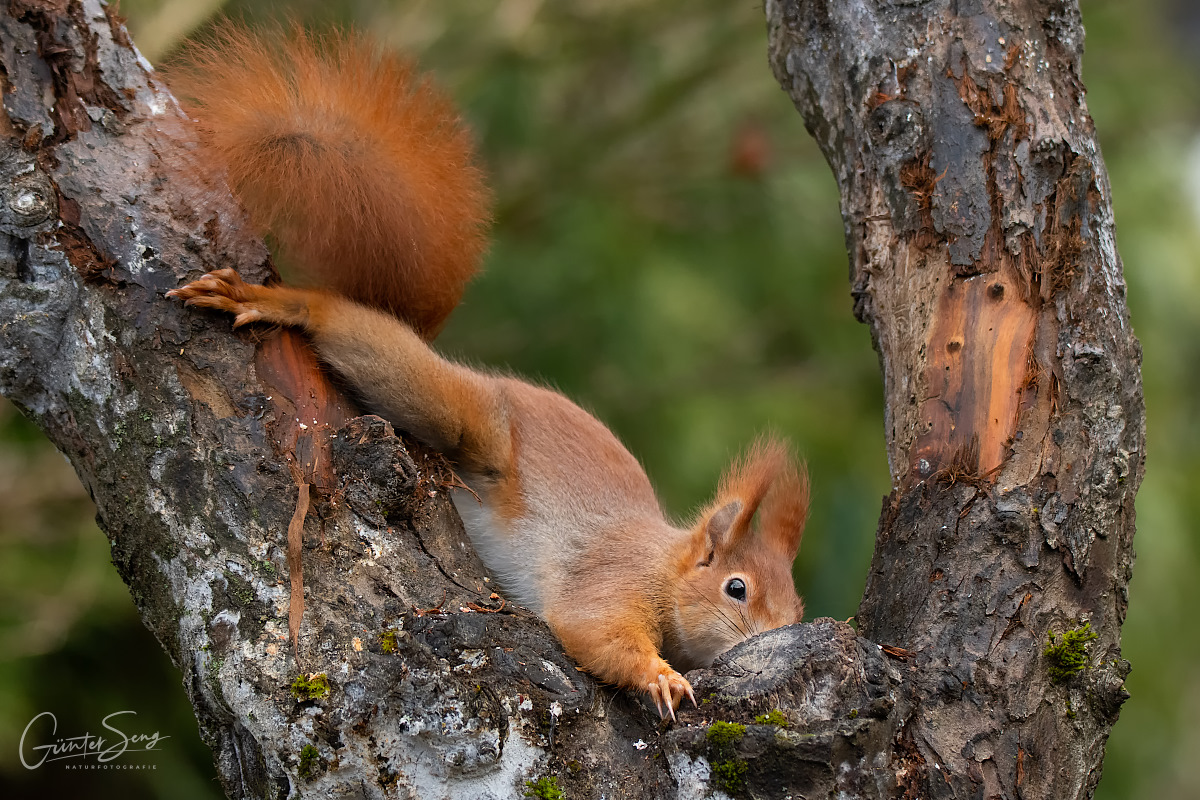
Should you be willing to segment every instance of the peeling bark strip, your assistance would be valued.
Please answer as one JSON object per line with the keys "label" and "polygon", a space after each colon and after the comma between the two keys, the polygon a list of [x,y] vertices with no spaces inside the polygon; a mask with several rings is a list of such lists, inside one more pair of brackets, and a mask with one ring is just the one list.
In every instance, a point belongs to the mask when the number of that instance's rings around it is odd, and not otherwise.
{"label": "peeling bark strip", "polygon": [[310,503],[310,484],[301,482],[297,484],[298,493],[296,507],[287,531],[287,561],[289,577],[289,606],[288,621],[289,639],[292,645],[297,666],[302,664],[299,648],[299,633],[304,611],[304,590],[302,576],[303,562],[302,558],[303,544],[303,530]]}
{"label": "peeling bark strip", "polygon": [[[857,317],[870,326],[884,372],[887,446],[895,490],[885,503],[872,568],[858,617],[863,635],[917,653],[906,693],[911,702],[892,752],[895,782],[879,793],[903,796],[1087,797],[1099,778],[1104,743],[1124,696],[1119,637],[1132,558],[1133,499],[1143,473],[1144,427],[1138,344],[1130,330],[1107,183],[1078,73],[1084,35],[1076,3],[1050,0],[888,2],[884,0],[767,0],[771,63],[839,179]],[[1050,684],[1043,655],[1048,632],[1061,633],[1087,620],[1101,637],[1090,645],[1090,665],[1061,686]]]}
{"label": "peeling bark strip", "polygon": [[[1119,642],[1144,441],[1137,344],[1129,330],[1105,177],[1077,78],[1082,32],[1073,4],[857,0],[767,3],[773,67],[824,149],[841,185],[857,315],[870,325],[884,368],[889,456],[896,488],[886,503],[859,621],[866,638],[830,620],[768,632],[689,676],[703,703],[668,730],[630,696],[598,687],[565,658],[541,621],[510,604],[488,605],[493,589],[466,543],[434,467],[378,417],[360,417],[310,370],[311,356],[295,337],[231,333],[227,320],[187,312],[162,297],[190,276],[232,265],[253,281],[270,277],[268,257],[215,175],[165,173],[158,154],[190,148],[173,103],[98,0],[14,0],[0,9],[0,385],[69,457],[94,498],[117,565],[147,623],[177,665],[229,797],[522,798],[528,780],[551,779],[571,798],[750,797],[1087,797],[1098,779],[1104,742],[1124,697]],[[301,677],[289,653],[288,531],[304,525],[305,611],[297,642],[307,673]],[[295,485],[312,484],[308,514],[297,513]]]}

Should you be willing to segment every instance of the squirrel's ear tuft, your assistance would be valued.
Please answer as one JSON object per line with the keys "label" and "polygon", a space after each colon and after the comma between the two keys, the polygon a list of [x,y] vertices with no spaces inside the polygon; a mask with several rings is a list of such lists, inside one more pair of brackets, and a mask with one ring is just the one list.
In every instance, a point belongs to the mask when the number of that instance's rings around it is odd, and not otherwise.
{"label": "squirrel's ear tuft", "polygon": [[795,558],[799,548],[808,514],[810,495],[810,487],[806,466],[802,463],[797,463],[788,458],[774,479],[768,492],[764,498],[758,514],[759,535],[764,542],[791,560]]}
{"label": "squirrel's ear tuft", "polygon": [[759,519],[757,536],[761,541],[789,558],[794,558],[798,549],[808,509],[809,493],[807,474],[803,466],[797,467],[786,445],[776,439],[762,438],[755,443],[746,454],[728,469],[721,482],[716,500],[702,513],[697,528],[704,533],[709,551],[729,551],[738,546],[752,530],[751,524],[757,512]]}

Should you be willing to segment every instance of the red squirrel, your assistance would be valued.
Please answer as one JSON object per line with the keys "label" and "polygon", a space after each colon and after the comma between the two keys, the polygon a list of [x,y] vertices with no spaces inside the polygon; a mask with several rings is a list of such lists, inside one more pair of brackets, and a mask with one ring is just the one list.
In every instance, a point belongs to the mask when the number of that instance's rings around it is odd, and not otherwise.
{"label": "red squirrel", "polygon": [[304,330],[320,358],[355,388],[365,406],[447,457],[471,491],[456,491],[454,501],[477,552],[509,599],[540,614],[577,662],[600,680],[648,693],[661,716],[672,716],[684,696],[696,700],[683,671],[710,665],[716,656],[755,633],[800,621],[804,610],[790,572],[808,512],[808,478],[780,442],[764,438],[726,472],[713,501],[685,528],[668,521],[640,463],[601,422],[560,394],[518,379],[471,369],[440,357],[430,346],[482,256],[489,198],[467,132],[449,101],[406,62],[351,34],[317,38],[297,31],[277,42],[231,26],[191,52],[168,77],[195,125],[204,162],[221,171],[257,225],[273,236],[282,257],[322,288],[250,285],[230,268],[207,274],[168,295],[235,315],[234,327],[260,321]]}

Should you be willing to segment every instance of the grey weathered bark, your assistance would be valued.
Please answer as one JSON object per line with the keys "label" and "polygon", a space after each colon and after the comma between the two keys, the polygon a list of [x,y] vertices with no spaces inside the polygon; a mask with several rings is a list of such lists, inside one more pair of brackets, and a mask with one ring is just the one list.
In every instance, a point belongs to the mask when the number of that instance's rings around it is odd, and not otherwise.
{"label": "grey weathered bark", "polygon": [[[12,0],[0,13],[4,114],[0,116],[0,385],[69,457],[94,498],[116,562],[146,622],[178,666],[229,796],[521,797],[525,780],[552,773],[570,797],[697,797],[713,790],[758,797],[918,796],[1083,797],[1096,784],[1104,741],[1123,697],[1119,640],[1143,442],[1137,347],[1128,326],[1105,180],[1077,76],[1082,33],[1073,3],[769,3],[772,61],[839,176],[858,314],[872,327],[886,378],[889,452],[896,489],[886,503],[860,621],[866,638],[831,620],[779,630],[750,641],[691,678],[704,704],[665,730],[645,706],[578,673],[536,617],[497,603],[446,501],[439,459],[406,445],[377,417],[355,418],[291,336],[230,332],[226,320],[184,311],[161,295],[201,271],[235,265],[252,280],[268,277],[267,254],[213,177],[166,168],[186,161],[187,135],[171,99],[97,0]],[[303,672],[327,675],[329,694],[300,701],[289,689],[301,672],[289,649],[286,543],[300,484],[314,484],[304,552],[306,606],[298,650]],[[1098,633],[1091,666],[1054,685],[1042,652],[1046,636],[1087,619]],[[777,709],[789,727],[751,721]],[[708,725],[714,720],[750,723],[745,733]]]}

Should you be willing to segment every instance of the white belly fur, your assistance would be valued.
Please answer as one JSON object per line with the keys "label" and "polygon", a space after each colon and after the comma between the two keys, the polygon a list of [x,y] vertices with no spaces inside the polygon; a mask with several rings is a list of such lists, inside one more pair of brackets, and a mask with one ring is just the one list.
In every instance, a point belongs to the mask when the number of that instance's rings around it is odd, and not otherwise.
{"label": "white belly fur", "polygon": [[452,498],[474,548],[493,579],[497,581],[504,597],[539,614],[543,613],[543,605],[536,578],[537,566],[530,557],[531,553],[522,554],[520,531],[505,529],[487,505],[482,503],[469,491],[455,488],[452,492]]}

